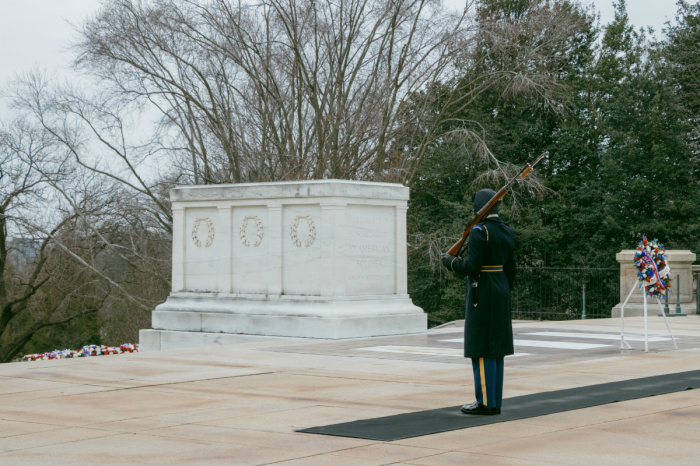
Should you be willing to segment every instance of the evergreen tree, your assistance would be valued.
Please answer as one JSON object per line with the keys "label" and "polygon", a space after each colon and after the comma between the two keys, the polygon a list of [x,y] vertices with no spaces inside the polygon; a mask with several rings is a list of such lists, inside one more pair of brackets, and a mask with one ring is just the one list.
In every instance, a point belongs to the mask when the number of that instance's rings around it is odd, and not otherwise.
{"label": "evergreen tree", "polygon": [[676,18],[676,24],[667,23],[666,34],[666,40],[659,44],[670,68],[670,75],[679,90],[679,95],[687,111],[687,117],[692,128],[689,136],[690,148],[695,158],[691,164],[694,168],[694,176],[696,180],[700,179],[700,164],[697,159],[700,154],[700,2],[693,5],[683,0],[679,0]]}
{"label": "evergreen tree", "polygon": [[700,83],[700,2],[692,4],[684,0],[679,0],[677,4],[676,24],[667,23],[666,34],[666,40],[660,44],[664,49],[664,54],[673,70],[673,75],[680,89],[680,95],[689,111],[690,116],[696,125],[700,124]]}
{"label": "evergreen tree", "polygon": [[[622,249],[634,247],[644,234],[662,239],[670,249],[690,248],[699,232],[700,208],[698,201],[698,184],[693,172],[694,161],[688,145],[689,124],[681,98],[670,77],[670,69],[665,63],[659,50],[647,41],[644,33],[635,31],[629,23],[625,2],[616,3],[615,20],[605,28],[598,59],[594,67],[592,103],[595,116],[588,121],[590,128],[579,133],[594,135],[591,156],[597,163],[596,171],[586,177],[585,185],[574,191],[570,197],[572,203],[592,201],[574,215],[577,233],[571,236],[569,255],[574,255],[578,251],[585,251],[594,264],[616,265],[613,255]],[[584,240],[592,246],[586,247]]]}
{"label": "evergreen tree", "polygon": [[[536,14],[566,14],[578,17],[578,31],[560,42],[546,42],[539,35],[517,37],[521,41],[540,41],[539,46],[552,48],[557,58],[550,63],[530,63],[546,71],[547,77],[561,81],[560,91],[555,95],[541,95],[536,92],[515,95],[508,90],[515,84],[508,80],[482,94],[469,108],[451,122],[476,122],[469,129],[472,134],[481,135],[484,142],[501,162],[522,165],[547,150],[551,156],[537,168],[545,174],[555,170],[557,163],[554,159],[557,133],[572,98],[579,98],[568,89],[580,87],[577,82],[588,68],[593,56],[593,44],[596,34],[592,13],[569,1],[545,2],[491,0],[482,2],[479,12],[481,21],[505,21],[518,22],[537,21]],[[466,141],[445,137],[442,143],[433,149],[412,189],[409,217],[409,231],[413,248],[409,257],[409,288],[415,302],[429,312],[429,323],[436,324],[464,317],[464,285],[462,281],[444,273],[435,263],[439,250],[445,251],[461,233],[465,222],[472,216],[471,193],[483,187],[500,188],[505,179],[489,180],[478,179],[485,171],[494,168],[489,159],[476,155],[482,148],[471,140]],[[521,207],[515,213],[512,195],[506,199],[501,211],[506,221],[517,221],[517,239],[520,264],[529,264],[539,260],[548,251],[557,249],[558,234],[554,222],[543,220],[545,202],[533,202],[526,194],[517,197]],[[518,47],[491,50],[487,41],[481,45],[482,65],[496,70],[506,68],[499,62],[510,59],[506,54],[518,52]],[[442,129],[447,136],[462,128],[448,124]]]}
{"label": "evergreen tree", "polygon": [[[548,156],[537,170],[549,191],[543,199],[521,196],[517,216],[511,209],[512,197],[505,202],[501,214],[516,230],[516,252],[519,266],[618,267],[614,255],[621,250],[634,248],[644,234],[661,239],[669,249],[690,249],[700,253],[700,194],[697,151],[693,151],[694,114],[692,60],[688,48],[697,37],[696,8],[679,2],[679,26],[669,27],[669,42],[654,43],[629,23],[624,0],[615,4],[615,19],[600,30],[594,25],[594,14],[573,2],[552,2],[552,8],[573,8],[582,16],[580,31],[566,43],[547,44],[558,48],[564,57],[553,71],[563,90],[559,95],[510,98],[504,88],[492,89],[480,97],[460,119],[481,122],[485,143],[501,161],[521,165],[545,151]],[[459,280],[429,266],[427,251],[447,250],[447,237],[455,237],[471,214],[469,195],[484,185],[474,182],[487,167],[468,155],[468,150],[446,139],[434,149],[413,189],[409,220],[415,247],[409,263],[409,289],[418,304],[429,312],[431,324],[460,318],[463,313],[464,284]],[[481,14],[490,19],[527,20],[529,2],[494,0],[483,2]],[[488,186],[498,190],[500,182]]]}

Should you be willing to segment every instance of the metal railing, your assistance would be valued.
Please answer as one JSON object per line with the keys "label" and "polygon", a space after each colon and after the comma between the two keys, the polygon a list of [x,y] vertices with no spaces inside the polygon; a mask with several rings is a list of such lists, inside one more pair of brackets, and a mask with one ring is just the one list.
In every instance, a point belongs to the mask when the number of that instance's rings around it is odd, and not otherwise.
{"label": "metal railing", "polygon": [[515,286],[511,298],[512,319],[564,320],[611,317],[611,310],[620,300],[620,268],[557,268],[541,267],[518,267],[516,271]]}

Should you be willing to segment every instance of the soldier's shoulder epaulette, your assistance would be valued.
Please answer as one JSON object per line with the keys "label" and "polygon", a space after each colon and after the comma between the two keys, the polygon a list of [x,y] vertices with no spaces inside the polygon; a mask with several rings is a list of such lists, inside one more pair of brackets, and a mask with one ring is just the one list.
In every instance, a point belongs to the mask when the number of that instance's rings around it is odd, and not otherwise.
{"label": "soldier's shoulder epaulette", "polygon": [[487,242],[489,238],[489,234],[488,229],[485,224],[481,223],[476,225],[472,228],[472,232],[474,230],[478,230],[483,232],[486,236],[486,238]]}

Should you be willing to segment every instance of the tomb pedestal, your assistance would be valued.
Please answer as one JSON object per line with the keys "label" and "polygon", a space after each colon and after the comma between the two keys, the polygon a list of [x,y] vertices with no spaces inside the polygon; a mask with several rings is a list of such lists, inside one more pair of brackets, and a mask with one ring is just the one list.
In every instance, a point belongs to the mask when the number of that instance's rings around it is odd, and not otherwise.
{"label": "tomb pedestal", "polygon": [[140,330],[140,340],[143,350],[222,344],[264,336],[338,339],[426,332],[428,316],[413,304],[407,293],[406,214],[409,189],[403,185],[335,180],[181,187],[171,190],[173,217],[173,289],[166,302],[156,307],[152,317],[152,329]]}

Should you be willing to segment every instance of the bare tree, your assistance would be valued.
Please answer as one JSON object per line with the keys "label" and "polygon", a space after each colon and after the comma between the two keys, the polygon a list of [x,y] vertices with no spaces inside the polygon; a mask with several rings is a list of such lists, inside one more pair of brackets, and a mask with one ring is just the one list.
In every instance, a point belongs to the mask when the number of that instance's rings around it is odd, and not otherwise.
{"label": "bare tree", "polygon": [[[14,82],[11,88],[15,108],[33,118],[52,139],[55,145],[61,150],[66,162],[74,164],[81,170],[83,183],[89,183],[95,199],[99,199],[101,208],[85,210],[75,203],[71,194],[76,185],[49,181],[47,182],[78,217],[85,230],[109,250],[110,254],[139,272],[150,274],[166,287],[170,288],[169,253],[164,254],[163,244],[169,244],[172,233],[172,220],[168,190],[177,180],[177,174],[168,179],[169,172],[160,171],[162,146],[157,136],[148,134],[144,143],[130,126],[130,113],[135,110],[131,104],[98,92],[89,95],[69,85],[59,85],[42,72],[31,72],[22,76]],[[76,182],[81,177],[72,177]]]}
{"label": "bare tree", "polygon": [[[111,94],[130,101],[147,101],[161,112],[163,128],[173,136],[169,147],[179,154],[179,167],[195,183],[207,183],[326,178],[394,180],[410,184],[442,125],[487,89],[502,87],[505,94],[529,93],[544,96],[547,102],[555,104],[557,50],[550,47],[576,35],[578,18],[565,6],[532,0],[526,20],[488,16],[479,11],[477,1],[467,1],[461,14],[445,8],[439,0],[343,0],[336,2],[309,0],[265,0],[256,3],[230,0],[116,0],[82,26],[75,47],[79,54],[76,65],[97,78]],[[417,130],[407,139],[407,127]],[[443,100],[438,108],[433,104],[436,98]]]}
{"label": "bare tree", "polygon": [[[71,261],[66,262],[66,256],[55,253],[51,238],[65,236],[68,241],[75,242],[76,236],[67,234],[73,225],[76,217],[57,210],[48,210],[51,194],[48,184],[57,182],[67,175],[66,167],[52,157],[55,146],[53,139],[42,130],[33,130],[24,121],[20,120],[6,128],[0,128],[0,362],[9,361],[18,353],[35,333],[44,328],[63,324],[99,309],[102,292],[97,289],[95,278]],[[27,256],[23,262],[8,260],[18,242],[9,240],[10,233],[30,246],[24,252]],[[33,226],[41,221],[48,234],[44,234]]]}
{"label": "bare tree", "polygon": [[337,2],[267,0],[257,3],[217,0],[202,2],[183,0],[132,1],[120,0],[109,4],[94,18],[84,23],[76,48],[80,53],[77,64],[109,85],[111,90],[128,99],[146,98],[164,114],[163,123],[177,130],[178,145],[192,162],[187,165],[194,181],[203,183],[316,178],[366,178],[381,173],[390,157],[386,153],[397,127],[397,110],[405,96],[436,80],[448,78],[454,69],[451,59],[464,39],[468,9],[461,14],[444,9],[439,1],[401,0],[397,1],[345,0]]}
{"label": "bare tree", "polygon": [[[116,319],[129,324],[130,332],[120,331],[106,337],[110,340],[128,335],[134,338],[138,327],[149,321],[152,308],[164,300],[170,288],[170,234],[157,215],[147,215],[154,204],[142,205],[143,198],[151,199],[123,186],[125,181],[82,166],[79,162],[83,150],[78,135],[83,133],[65,127],[59,132],[52,132],[41,126],[32,126],[24,120],[18,120],[0,128],[0,362],[11,360],[38,331],[68,322],[99,311],[106,320]],[[23,260],[11,260],[13,252],[16,257],[24,255]],[[16,251],[18,245],[25,245],[24,252]],[[62,137],[74,137],[69,145]],[[78,155],[72,147],[80,148]]]}

